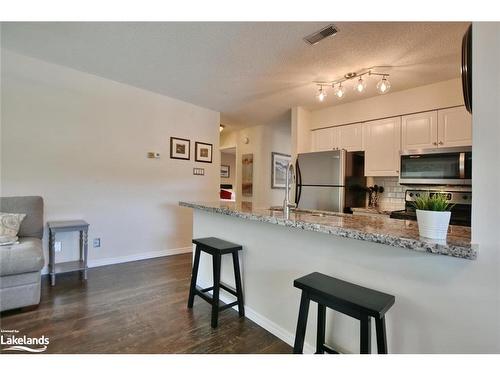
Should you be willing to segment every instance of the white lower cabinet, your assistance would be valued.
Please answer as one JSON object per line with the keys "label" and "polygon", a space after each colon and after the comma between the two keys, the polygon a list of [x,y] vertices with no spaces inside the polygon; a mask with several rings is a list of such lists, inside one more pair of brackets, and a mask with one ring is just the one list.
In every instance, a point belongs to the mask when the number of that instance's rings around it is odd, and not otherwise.
{"label": "white lower cabinet", "polygon": [[365,176],[399,176],[401,141],[401,117],[397,117],[363,123],[363,132],[365,155]]}

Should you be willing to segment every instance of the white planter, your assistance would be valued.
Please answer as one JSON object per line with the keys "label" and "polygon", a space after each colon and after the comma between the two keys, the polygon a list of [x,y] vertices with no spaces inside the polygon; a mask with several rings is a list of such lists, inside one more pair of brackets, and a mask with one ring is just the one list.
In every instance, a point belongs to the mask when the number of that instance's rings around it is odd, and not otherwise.
{"label": "white planter", "polygon": [[447,236],[447,233],[451,215],[451,211],[436,211],[418,210],[417,208],[416,212],[418,224],[419,232],[420,236],[432,239],[445,240]]}

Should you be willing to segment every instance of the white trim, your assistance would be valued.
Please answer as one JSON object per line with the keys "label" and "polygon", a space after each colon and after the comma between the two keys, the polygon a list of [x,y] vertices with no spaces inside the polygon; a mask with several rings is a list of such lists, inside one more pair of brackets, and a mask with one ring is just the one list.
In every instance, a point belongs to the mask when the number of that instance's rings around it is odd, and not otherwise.
{"label": "white trim", "polygon": [[[258,313],[247,305],[245,305],[245,317],[251,320],[258,325],[263,328],[289,345],[293,347],[294,345],[295,334],[288,331],[267,318]],[[309,354],[315,353],[315,348],[304,341],[304,353]],[[221,294],[219,297],[220,300],[225,303],[229,303],[234,301],[234,298],[229,297]],[[237,306],[234,306],[233,309],[237,310]]]}
{"label": "white trim", "polygon": [[[149,259],[166,256],[188,253],[192,252],[192,247],[191,246],[187,247],[162,250],[131,254],[125,256],[109,258],[93,259],[89,259],[88,263],[88,267],[91,268],[115,264],[124,263],[141,260]],[[45,266],[42,270],[42,274],[48,274],[48,266]]]}

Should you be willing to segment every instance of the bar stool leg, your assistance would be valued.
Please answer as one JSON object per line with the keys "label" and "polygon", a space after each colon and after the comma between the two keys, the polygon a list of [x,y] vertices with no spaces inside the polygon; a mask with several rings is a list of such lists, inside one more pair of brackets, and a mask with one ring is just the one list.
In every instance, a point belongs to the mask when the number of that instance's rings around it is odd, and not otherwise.
{"label": "bar stool leg", "polygon": [[220,282],[221,262],[221,254],[213,254],[213,279],[214,285],[213,289],[212,310],[211,324],[212,328],[217,328],[218,323],[219,301]]}
{"label": "bar stool leg", "polygon": [[371,352],[371,317],[369,316],[363,316],[360,320],[360,354],[370,354]]}
{"label": "bar stool leg", "polygon": [[244,303],[242,287],[240,270],[238,253],[237,251],[232,253],[233,261],[234,272],[236,288],[238,305],[238,310],[240,318],[245,316],[244,307]]}
{"label": "bar stool leg", "polygon": [[326,315],[326,309],[325,305],[319,304],[318,305],[317,330],[316,354],[324,354],[325,333]]}
{"label": "bar stool leg", "polygon": [[306,292],[302,291],[300,306],[295,339],[293,353],[296,354],[303,354],[303,348],[306,330],[307,322],[309,307],[310,302],[309,297]]}
{"label": "bar stool leg", "polygon": [[385,323],[385,316],[381,317],[383,318],[375,318],[376,329],[377,343],[378,354],[387,354],[388,351],[387,346],[386,326]]}
{"label": "bar stool leg", "polygon": [[198,246],[199,245],[196,245],[194,261],[193,262],[193,266],[191,278],[190,288],[188,302],[188,308],[192,308],[193,307],[194,299],[196,288],[197,277],[199,265],[200,257],[200,252],[201,252]]}

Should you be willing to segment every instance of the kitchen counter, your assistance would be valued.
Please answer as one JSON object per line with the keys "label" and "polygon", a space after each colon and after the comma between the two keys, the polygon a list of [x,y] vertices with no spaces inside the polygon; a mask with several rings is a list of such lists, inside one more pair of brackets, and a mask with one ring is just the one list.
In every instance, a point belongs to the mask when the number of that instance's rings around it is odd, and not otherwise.
{"label": "kitchen counter", "polygon": [[382,215],[378,216],[358,216],[354,215],[310,210],[298,210],[291,213],[289,220],[284,219],[282,211],[278,208],[274,209],[253,208],[250,203],[237,204],[226,202],[179,202],[179,205],[223,215],[249,220],[295,228],[307,231],[318,232],[340,237],[372,242],[410,250],[443,255],[472,260],[477,258],[477,247],[470,243],[471,235],[469,227],[457,226],[450,226],[448,237],[446,241],[440,242],[420,237],[418,231],[418,227],[416,222],[388,218]]}
{"label": "kitchen counter", "polygon": [[383,210],[379,208],[359,207],[352,207],[351,210],[352,210],[354,214],[376,215],[390,215],[391,211]]}

